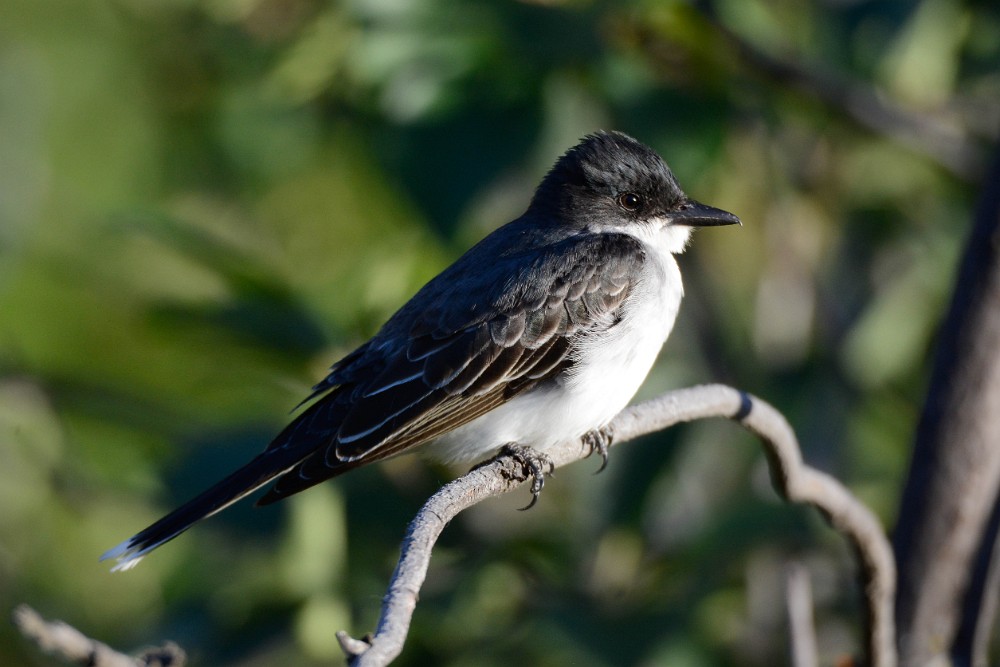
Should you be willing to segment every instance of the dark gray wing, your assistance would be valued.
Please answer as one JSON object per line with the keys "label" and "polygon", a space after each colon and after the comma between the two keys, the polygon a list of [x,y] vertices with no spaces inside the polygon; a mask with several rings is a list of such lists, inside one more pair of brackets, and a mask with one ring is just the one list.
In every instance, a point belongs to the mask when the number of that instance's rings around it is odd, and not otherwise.
{"label": "dark gray wing", "polygon": [[[493,266],[475,266],[465,257],[433,281],[395,315],[371,341],[335,365],[326,379],[313,389],[317,400],[275,439],[264,454],[286,461],[289,456],[300,461],[280,478],[258,504],[270,503],[358,466],[398,454],[467,423],[572,366],[573,339],[580,331],[612,327],[646,256],[639,241],[625,234],[585,234],[565,239],[527,252],[500,254]],[[419,304],[431,304],[418,313]]]}

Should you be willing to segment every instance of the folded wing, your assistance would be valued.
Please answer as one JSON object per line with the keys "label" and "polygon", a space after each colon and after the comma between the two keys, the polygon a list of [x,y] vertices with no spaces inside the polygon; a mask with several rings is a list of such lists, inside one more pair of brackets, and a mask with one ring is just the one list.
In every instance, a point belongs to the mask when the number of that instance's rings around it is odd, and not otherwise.
{"label": "folded wing", "polygon": [[641,243],[624,233],[573,237],[547,247],[530,261],[517,255],[502,258],[498,266],[478,269],[481,277],[451,276],[430,308],[417,314],[404,308],[396,317],[408,318],[405,328],[390,320],[385,329],[347,363],[338,364],[315,390],[322,396],[274,441],[269,449],[298,450],[304,441],[314,450],[281,477],[257,504],[270,503],[358,466],[406,451],[467,423],[572,366],[575,338],[590,329],[615,326],[620,308],[645,257]]}

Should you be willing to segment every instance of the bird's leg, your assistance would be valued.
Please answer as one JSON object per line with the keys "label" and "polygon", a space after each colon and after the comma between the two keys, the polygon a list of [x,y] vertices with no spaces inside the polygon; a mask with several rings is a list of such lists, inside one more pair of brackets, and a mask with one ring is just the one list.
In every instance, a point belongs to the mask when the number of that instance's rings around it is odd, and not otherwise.
{"label": "bird's leg", "polygon": [[551,459],[545,454],[526,446],[515,443],[509,443],[501,447],[496,458],[508,457],[521,466],[526,476],[532,476],[530,491],[532,495],[532,499],[527,506],[520,508],[521,512],[532,508],[536,503],[545,482],[545,475],[553,476],[555,467]]}
{"label": "bird's leg", "polygon": [[609,457],[609,448],[612,443],[613,438],[610,430],[605,427],[601,427],[587,432],[582,438],[583,444],[590,447],[589,457],[595,453],[599,454],[602,459],[602,463],[595,475],[605,470],[607,466]]}

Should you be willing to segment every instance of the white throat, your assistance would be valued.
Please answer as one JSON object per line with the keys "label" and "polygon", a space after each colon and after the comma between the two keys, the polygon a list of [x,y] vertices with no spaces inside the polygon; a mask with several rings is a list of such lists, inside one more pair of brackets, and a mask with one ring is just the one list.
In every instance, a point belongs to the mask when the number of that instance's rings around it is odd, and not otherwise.
{"label": "white throat", "polygon": [[649,244],[672,254],[680,254],[684,252],[690,239],[692,231],[691,226],[670,224],[661,219],[652,219],[647,225],[643,225],[643,230],[648,230],[647,234],[641,231],[637,233],[633,230],[632,235]]}

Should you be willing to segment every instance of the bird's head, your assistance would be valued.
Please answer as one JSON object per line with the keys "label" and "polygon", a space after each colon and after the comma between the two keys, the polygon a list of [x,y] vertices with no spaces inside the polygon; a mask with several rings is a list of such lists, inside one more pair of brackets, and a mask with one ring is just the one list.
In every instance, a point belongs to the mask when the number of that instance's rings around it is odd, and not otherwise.
{"label": "bird's head", "polygon": [[735,215],[690,199],[684,194],[672,172],[659,155],[649,147],[622,133],[601,131],[587,136],[559,159],[536,190],[529,210],[557,224],[568,225],[593,232],[619,231],[642,236],[667,233],[671,252],[682,252],[692,227],[739,224],[739,220]]}

